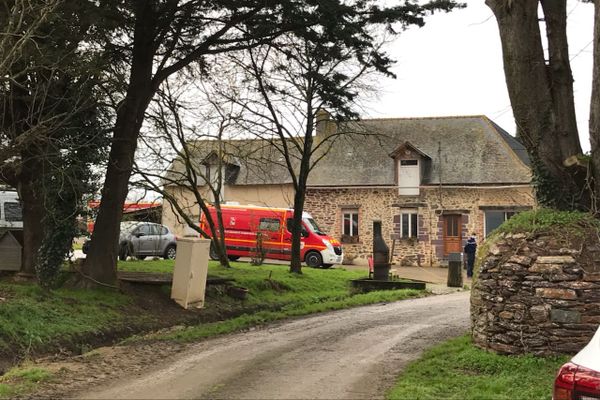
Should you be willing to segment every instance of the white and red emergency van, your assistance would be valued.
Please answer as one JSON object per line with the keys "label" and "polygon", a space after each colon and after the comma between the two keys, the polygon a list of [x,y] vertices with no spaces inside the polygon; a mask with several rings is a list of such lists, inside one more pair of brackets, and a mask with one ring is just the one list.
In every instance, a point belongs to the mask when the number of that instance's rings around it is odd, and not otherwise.
{"label": "white and red emergency van", "polygon": [[[226,204],[221,206],[225,236],[225,242],[228,256],[230,260],[236,260],[240,257],[251,257],[255,255],[257,250],[257,235],[261,233],[263,250],[266,254],[266,258],[284,260],[291,260],[291,251],[292,235],[290,231],[292,223],[293,209],[271,208],[249,205],[236,205]],[[313,218],[307,213],[303,213],[302,221],[301,258],[308,266],[328,268],[335,264],[341,264],[343,257],[343,251],[340,243],[320,230]],[[200,228],[210,234],[210,230],[204,214],[200,220]],[[212,206],[209,211],[216,224],[216,209]],[[211,246],[211,258],[216,259],[216,254]]]}

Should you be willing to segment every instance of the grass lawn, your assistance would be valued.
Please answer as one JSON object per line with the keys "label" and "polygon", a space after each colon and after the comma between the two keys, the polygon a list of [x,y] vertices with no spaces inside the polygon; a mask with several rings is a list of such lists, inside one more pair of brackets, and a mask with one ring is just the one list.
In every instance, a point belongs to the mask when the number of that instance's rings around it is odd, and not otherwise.
{"label": "grass lawn", "polygon": [[24,366],[22,367],[13,369],[4,375],[0,377],[0,398],[11,398],[28,393],[35,388],[36,384],[52,379],[52,374],[44,369],[30,366]]}
{"label": "grass lawn", "polygon": [[394,388],[389,391],[386,397],[390,399],[454,399],[458,400],[469,399],[494,400],[507,399],[550,399],[552,395],[553,380],[560,366],[567,361],[569,357],[559,357],[545,358],[530,356],[503,356],[487,352],[475,347],[467,335],[446,342],[426,352],[422,358],[410,364],[399,378]]}
{"label": "grass lawn", "polygon": [[[302,275],[290,274],[288,265],[272,265],[252,266],[247,263],[232,262],[229,269],[222,268],[217,262],[210,261],[208,274],[211,276],[235,279],[235,284],[249,289],[249,297],[243,303],[253,311],[223,321],[186,327],[182,330],[153,336],[154,339],[192,340],[217,334],[230,332],[284,318],[374,303],[400,300],[424,295],[423,291],[411,290],[380,291],[363,294],[353,294],[349,289],[349,280],[366,276],[366,271],[337,269],[315,269],[304,267]],[[154,260],[150,261],[128,261],[119,263],[119,269],[125,271],[172,272],[174,262],[167,260]],[[239,301],[225,297],[220,301],[238,303]]]}
{"label": "grass lawn", "polygon": [[[54,349],[63,344],[90,333],[101,334],[103,329],[114,329],[125,324],[129,316],[121,312],[122,307],[131,302],[127,296],[113,291],[99,289],[90,290],[57,289],[49,293],[32,284],[0,282],[0,349],[0,353],[27,355],[30,351],[41,348]],[[141,316],[133,316],[135,320]]]}

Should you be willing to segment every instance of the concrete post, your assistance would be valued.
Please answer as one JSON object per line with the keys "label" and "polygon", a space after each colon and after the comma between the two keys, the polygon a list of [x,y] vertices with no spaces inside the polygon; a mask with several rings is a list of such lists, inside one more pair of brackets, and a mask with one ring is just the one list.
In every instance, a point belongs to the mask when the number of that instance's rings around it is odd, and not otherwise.
{"label": "concrete post", "polygon": [[186,238],[177,239],[177,252],[173,276],[171,298],[187,310],[191,305],[201,309],[204,305],[205,292],[207,277],[209,251],[211,239]]}

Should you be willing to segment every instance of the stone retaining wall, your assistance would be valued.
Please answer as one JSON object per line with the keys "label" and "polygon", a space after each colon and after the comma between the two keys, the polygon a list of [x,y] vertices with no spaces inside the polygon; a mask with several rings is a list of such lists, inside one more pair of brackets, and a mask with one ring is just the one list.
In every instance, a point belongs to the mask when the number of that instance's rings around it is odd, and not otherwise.
{"label": "stone retaining wall", "polygon": [[588,342],[600,324],[600,247],[597,237],[582,239],[577,243],[570,242],[547,236],[528,236],[524,234],[504,234],[492,243],[481,248],[487,254],[479,254],[483,259],[471,296],[471,314],[474,343],[480,347],[506,354],[533,353],[543,355],[577,352]]}

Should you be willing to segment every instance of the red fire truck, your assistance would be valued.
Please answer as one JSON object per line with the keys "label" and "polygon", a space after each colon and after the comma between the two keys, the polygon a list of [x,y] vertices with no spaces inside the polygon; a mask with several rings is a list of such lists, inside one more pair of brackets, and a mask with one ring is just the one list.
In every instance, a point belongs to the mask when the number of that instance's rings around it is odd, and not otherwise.
{"label": "red fire truck", "polygon": [[[291,245],[292,239],[291,228],[293,213],[293,209],[271,208],[248,205],[221,205],[225,235],[225,242],[228,256],[232,261],[242,257],[251,257],[257,254],[257,237],[260,237],[265,258],[284,260],[291,260]],[[308,266],[328,268],[335,264],[341,264],[343,257],[343,250],[341,244],[336,240],[320,230],[313,218],[307,213],[303,213],[302,221],[301,258]],[[200,221],[200,228],[210,234],[210,230],[204,214]],[[216,214],[215,207],[210,207],[210,213],[216,224]],[[216,253],[211,248],[211,258],[216,259]]]}

